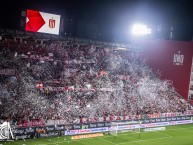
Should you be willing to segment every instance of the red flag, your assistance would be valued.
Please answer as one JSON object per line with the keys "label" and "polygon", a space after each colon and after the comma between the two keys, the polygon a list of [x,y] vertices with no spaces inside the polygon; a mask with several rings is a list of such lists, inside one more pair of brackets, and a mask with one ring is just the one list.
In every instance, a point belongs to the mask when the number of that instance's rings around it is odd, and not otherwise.
{"label": "red flag", "polygon": [[99,77],[98,73],[96,73],[96,77]]}
{"label": "red flag", "polygon": [[103,70],[101,71],[101,75],[107,75],[107,72]]}
{"label": "red flag", "polygon": [[37,82],[36,84],[36,88],[40,89],[43,88],[43,83],[41,82]]}

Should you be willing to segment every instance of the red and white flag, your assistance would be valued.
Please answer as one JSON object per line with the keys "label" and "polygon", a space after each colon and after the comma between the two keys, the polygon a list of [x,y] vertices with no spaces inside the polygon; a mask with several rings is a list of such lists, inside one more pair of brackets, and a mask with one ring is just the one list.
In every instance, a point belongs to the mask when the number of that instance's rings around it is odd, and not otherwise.
{"label": "red and white flag", "polygon": [[36,88],[39,89],[43,88],[43,83],[41,82],[37,82],[36,84]]}
{"label": "red and white flag", "polygon": [[27,31],[38,32],[46,33],[59,35],[60,19],[60,17],[62,16],[58,15],[47,13],[42,12],[33,10],[27,10],[26,21],[26,26],[25,30]]}

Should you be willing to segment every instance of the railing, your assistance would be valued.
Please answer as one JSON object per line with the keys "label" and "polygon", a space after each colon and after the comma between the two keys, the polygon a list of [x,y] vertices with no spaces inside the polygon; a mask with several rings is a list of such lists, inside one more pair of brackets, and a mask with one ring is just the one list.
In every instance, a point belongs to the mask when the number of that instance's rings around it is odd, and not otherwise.
{"label": "railing", "polygon": [[[83,123],[100,122],[117,121],[127,120],[131,120],[147,118],[156,118],[169,117],[182,116],[189,115],[193,115],[193,110],[188,110],[186,111],[182,113],[183,112],[167,113],[161,113],[147,114],[142,116],[140,115],[121,116],[115,116],[103,117],[87,118],[86,117],[82,118],[77,118],[75,122],[73,123]],[[56,125],[65,124],[66,122],[66,120],[47,120],[46,123],[46,125]]]}

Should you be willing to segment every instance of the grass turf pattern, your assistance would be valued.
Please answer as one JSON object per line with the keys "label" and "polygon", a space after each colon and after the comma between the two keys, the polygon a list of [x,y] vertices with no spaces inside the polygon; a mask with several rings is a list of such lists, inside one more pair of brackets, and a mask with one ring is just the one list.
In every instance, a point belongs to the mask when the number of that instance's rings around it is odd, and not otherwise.
{"label": "grass turf pattern", "polygon": [[105,135],[102,137],[91,138],[87,139],[71,140],[71,136],[65,136],[53,137],[43,138],[33,139],[19,140],[12,142],[1,142],[0,144],[5,145],[193,145],[193,124],[186,124],[188,125],[167,126],[165,131],[160,131],[144,132],[142,130],[140,134],[136,133],[135,134],[130,132],[117,134],[119,135],[115,137],[111,135]]}

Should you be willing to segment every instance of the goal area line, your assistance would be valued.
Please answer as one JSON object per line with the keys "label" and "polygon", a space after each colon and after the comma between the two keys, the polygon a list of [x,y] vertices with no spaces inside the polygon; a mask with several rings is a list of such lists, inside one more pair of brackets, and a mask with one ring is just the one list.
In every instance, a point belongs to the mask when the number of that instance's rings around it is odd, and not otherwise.
{"label": "goal area line", "polygon": [[[161,135],[164,137],[158,137],[151,139],[138,139],[131,141],[127,140],[129,141],[125,141],[121,143],[116,143],[105,139],[105,138],[112,137],[114,136],[110,136],[104,137],[106,136],[97,138],[99,139],[106,142],[116,145],[123,144],[127,144],[137,142],[141,142],[154,140],[167,139],[174,137],[173,136],[162,133],[160,133],[162,134],[158,133],[158,131],[153,132]],[[125,133],[123,134],[121,134],[117,135],[117,137],[125,135],[128,135],[128,132],[127,134]],[[150,132],[142,132],[146,134]]]}

